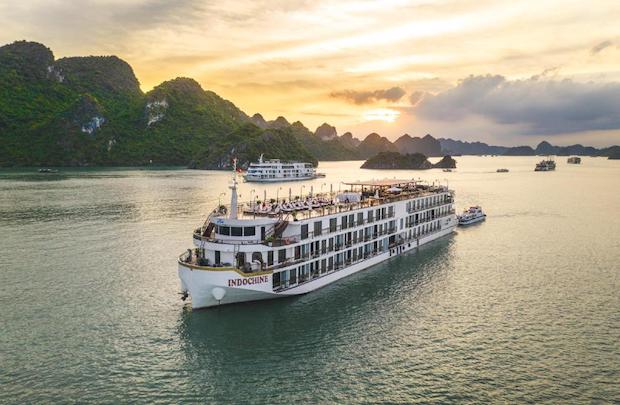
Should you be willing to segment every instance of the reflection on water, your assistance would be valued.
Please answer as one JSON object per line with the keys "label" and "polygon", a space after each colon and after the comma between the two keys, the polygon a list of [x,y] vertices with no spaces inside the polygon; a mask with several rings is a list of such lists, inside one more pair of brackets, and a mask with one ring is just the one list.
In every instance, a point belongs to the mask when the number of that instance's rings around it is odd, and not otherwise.
{"label": "reflection on water", "polygon": [[[98,402],[227,403],[356,403],[474,402],[543,403],[618,402],[620,377],[619,316],[620,203],[618,162],[586,157],[579,166],[559,161],[556,173],[533,173],[538,157],[458,157],[458,170],[447,174],[435,169],[421,172],[358,170],[360,162],[323,162],[319,168],[328,177],[300,183],[263,185],[240,183],[241,200],[266,192],[271,196],[338,190],[342,181],[413,176],[448,184],[457,191],[458,209],[480,203],[489,217],[485,223],[460,230],[451,236],[304,296],[192,312],[180,299],[175,259],[192,243],[191,233],[227,190],[231,173],[187,170],[63,169],[57,174],[39,174],[32,170],[0,170],[0,388],[0,403]],[[495,173],[498,167],[510,168],[510,173]]]}

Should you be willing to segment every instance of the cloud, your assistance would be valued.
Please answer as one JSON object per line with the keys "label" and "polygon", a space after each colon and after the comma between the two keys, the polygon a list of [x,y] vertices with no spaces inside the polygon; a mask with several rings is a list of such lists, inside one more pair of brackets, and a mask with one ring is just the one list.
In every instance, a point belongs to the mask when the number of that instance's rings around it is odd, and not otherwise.
{"label": "cloud", "polygon": [[590,49],[590,53],[594,55],[599,53],[605,49],[613,45],[613,42],[609,40],[606,40],[599,43]]}
{"label": "cloud", "polygon": [[519,134],[534,135],[566,134],[587,131],[620,129],[620,83],[614,82],[609,83],[577,82],[569,79],[559,80],[548,79],[537,76],[528,79],[512,81],[498,75],[471,76],[459,82],[457,86],[435,95],[426,95],[413,109],[414,114],[424,119],[438,121],[458,121],[473,117],[481,117],[493,123],[513,127]]}
{"label": "cloud", "polygon": [[331,93],[330,96],[334,98],[341,98],[358,105],[371,103],[384,100],[390,102],[395,102],[401,99],[406,93],[401,87],[393,87],[388,89],[383,89],[371,91],[367,91],[345,90]]}
{"label": "cloud", "polygon": [[421,102],[424,97],[425,93],[420,91],[414,91],[409,97],[409,99],[410,103],[414,106]]}

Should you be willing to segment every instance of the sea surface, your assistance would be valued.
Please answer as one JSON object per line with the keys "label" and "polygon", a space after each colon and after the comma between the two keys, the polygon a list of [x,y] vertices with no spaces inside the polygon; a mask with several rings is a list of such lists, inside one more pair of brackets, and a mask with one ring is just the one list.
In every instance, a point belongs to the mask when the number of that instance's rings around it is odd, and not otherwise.
{"label": "sea surface", "polygon": [[[360,162],[321,162],[319,169],[327,178],[279,185],[241,184],[241,200],[270,196],[342,189],[341,181],[386,178],[419,178],[447,184],[456,191],[458,210],[480,203],[488,215],[486,222],[463,229],[443,239],[304,296],[195,311],[180,299],[175,258],[192,244],[192,232],[219,201],[228,202],[230,173],[177,169],[61,169],[58,174],[38,174],[35,169],[0,170],[0,404],[47,403],[283,403],[559,403],[620,403],[620,161],[583,157],[581,165],[569,165],[560,157],[556,172],[536,173],[532,170],[539,157],[459,157],[455,172],[359,170]],[[495,173],[500,166],[510,169],[510,173]]]}

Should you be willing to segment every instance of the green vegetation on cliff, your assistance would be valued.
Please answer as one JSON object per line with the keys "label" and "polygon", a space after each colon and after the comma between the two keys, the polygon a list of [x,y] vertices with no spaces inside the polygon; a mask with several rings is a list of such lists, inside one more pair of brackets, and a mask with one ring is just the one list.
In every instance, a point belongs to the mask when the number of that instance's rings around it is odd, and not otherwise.
{"label": "green vegetation on cliff", "polygon": [[437,163],[435,164],[430,163],[425,155],[419,153],[407,154],[401,154],[397,152],[381,152],[370,158],[364,162],[361,168],[374,169],[398,169],[421,170],[436,168],[456,168],[456,161],[448,155],[443,158]]}
{"label": "green vegetation on cliff", "polygon": [[281,129],[262,129],[250,123],[249,117],[232,103],[210,91],[206,91],[193,79],[179,78],[162,83],[147,93],[143,93],[130,65],[115,56],[97,56],[64,58],[56,61],[50,49],[38,43],[21,41],[0,47],[0,166],[31,165],[123,165],[168,164],[191,165],[204,168],[217,168],[229,166],[232,157],[238,157],[241,165],[263,153],[270,158],[294,159],[317,162],[314,154],[301,144],[294,128],[287,126]]}

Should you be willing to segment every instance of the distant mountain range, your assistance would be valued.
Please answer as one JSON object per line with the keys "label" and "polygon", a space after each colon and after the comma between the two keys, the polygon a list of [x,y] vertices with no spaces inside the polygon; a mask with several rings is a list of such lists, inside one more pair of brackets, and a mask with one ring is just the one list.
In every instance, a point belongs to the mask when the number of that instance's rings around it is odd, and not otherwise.
{"label": "distant mountain range", "polygon": [[335,127],[325,123],[312,132],[299,121],[291,123],[283,116],[267,122],[260,114],[250,116],[212,91],[206,91],[192,78],[178,78],[164,82],[146,93],[142,91],[130,65],[116,56],[95,56],[55,59],[51,50],[37,42],[18,41],[0,48],[0,166],[20,166],[144,165],[148,164],[185,165],[198,168],[228,168],[234,156],[244,166],[264,153],[266,158],[296,159],[315,163],[319,160],[358,160],[370,158],[381,152],[421,153],[426,156],[441,156],[445,154],[566,155],[620,156],[620,147],[600,149],[578,145],[559,147],[543,142],[534,149],[526,146],[513,148],[435,138],[428,134],[422,138],[405,135],[393,142],[373,132],[360,141],[348,132],[339,136]]}
{"label": "distant mountain range", "polygon": [[571,155],[588,156],[606,156],[608,157],[620,154],[620,146],[613,146],[599,149],[589,146],[585,146],[578,144],[567,146],[553,146],[549,142],[545,141],[540,142],[535,148],[528,146],[506,147],[502,146],[492,146],[485,143],[477,142],[465,142],[456,140],[439,138],[443,154],[460,155],[502,155],[519,156],[550,155],[567,156]]}

